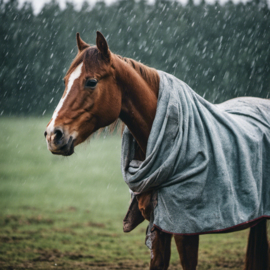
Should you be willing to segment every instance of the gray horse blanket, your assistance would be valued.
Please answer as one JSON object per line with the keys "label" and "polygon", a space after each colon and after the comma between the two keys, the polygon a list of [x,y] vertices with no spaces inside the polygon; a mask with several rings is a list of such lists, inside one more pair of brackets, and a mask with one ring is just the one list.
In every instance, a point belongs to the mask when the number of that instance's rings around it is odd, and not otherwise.
{"label": "gray horse blanket", "polygon": [[270,217],[270,100],[247,97],[233,99],[218,105],[211,104],[197,94],[186,84],[172,75],[159,71],[160,83],[158,102],[156,114],[148,141],[146,155],[146,159],[142,162],[134,160],[134,155],[137,143],[127,128],[124,132],[122,142],[122,173],[125,181],[131,190],[136,194],[151,190],[157,191],[157,203],[150,221],[150,227],[155,226],[169,233],[186,234],[197,234],[217,232],[264,217]]}

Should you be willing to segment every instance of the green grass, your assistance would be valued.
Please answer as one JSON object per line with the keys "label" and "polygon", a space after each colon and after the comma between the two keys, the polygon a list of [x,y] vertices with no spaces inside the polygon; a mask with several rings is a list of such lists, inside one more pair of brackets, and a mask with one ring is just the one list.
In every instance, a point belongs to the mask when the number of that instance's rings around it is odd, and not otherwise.
{"label": "green grass", "polygon": [[[146,269],[150,258],[148,249],[144,245],[146,222],[127,235],[122,232],[122,221],[128,207],[130,197],[128,189],[121,176],[120,163],[121,135],[102,135],[92,138],[90,143],[85,143],[77,147],[75,154],[69,157],[54,156],[47,150],[43,132],[49,119],[39,118],[0,118],[0,269],[49,269],[53,268],[68,269]],[[240,269],[243,262],[247,236],[247,231],[230,234],[208,235],[200,237],[199,269]],[[173,244],[171,264],[171,269],[179,268],[178,254]]]}

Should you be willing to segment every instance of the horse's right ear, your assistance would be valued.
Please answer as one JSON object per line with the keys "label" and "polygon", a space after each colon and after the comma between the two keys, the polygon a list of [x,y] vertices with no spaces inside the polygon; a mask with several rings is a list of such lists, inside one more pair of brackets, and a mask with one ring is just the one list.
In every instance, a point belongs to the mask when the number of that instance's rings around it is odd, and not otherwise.
{"label": "horse's right ear", "polygon": [[105,38],[102,34],[101,32],[97,31],[96,44],[98,49],[102,54],[105,58],[109,58],[110,57],[110,53],[109,48],[107,42]]}
{"label": "horse's right ear", "polygon": [[80,34],[78,32],[76,35],[77,42],[77,46],[79,51],[80,52],[89,47],[90,47],[90,45],[86,43],[80,38]]}

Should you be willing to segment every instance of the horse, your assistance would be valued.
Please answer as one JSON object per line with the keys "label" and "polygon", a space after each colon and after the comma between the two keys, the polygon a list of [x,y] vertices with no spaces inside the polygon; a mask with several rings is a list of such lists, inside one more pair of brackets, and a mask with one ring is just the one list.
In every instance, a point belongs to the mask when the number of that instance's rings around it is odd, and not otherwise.
{"label": "horse", "polygon": [[[49,151],[53,154],[67,156],[72,155],[76,146],[84,141],[97,130],[110,125],[120,118],[134,137],[138,145],[135,155],[137,160],[145,160],[148,139],[155,116],[157,107],[160,79],[157,70],[146,66],[132,59],[120,56],[111,52],[104,36],[98,31],[96,37],[96,46],[91,46],[83,41],[78,32],[76,37],[78,52],[64,78],[65,90],[61,99],[53,114],[44,134]],[[150,270],[159,269],[164,270],[169,268],[172,236],[174,238],[180,258],[181,264],[184,270],[196,270],[198,262],[199,234],[189,235],[182,235],[165,232],[158,228],[154,228],[153,233],[150,266]],[[268,269],[268,247],[266,217],[221,232],[230,232],[250,228],[245,263],[245,270],[263,270]],[[131,227],[125,230],[130,231],[145,219],[149,220],[153,209],[152,190],[138,195],[130,208],[131,214],[128,218],[132,221]]]}

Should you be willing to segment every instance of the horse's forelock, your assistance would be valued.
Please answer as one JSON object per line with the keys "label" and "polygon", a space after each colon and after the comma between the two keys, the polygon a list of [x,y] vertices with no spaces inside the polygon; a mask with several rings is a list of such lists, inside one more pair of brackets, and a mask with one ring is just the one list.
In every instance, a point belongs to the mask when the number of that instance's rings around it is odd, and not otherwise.
{"label": "horse's forelock", "polygon": [[90,68],[91,65],[91,69],[94,67],[98,69],[99,68],[101,67],[102,63],[106,62],[108,60],[104,58],[103,59],[102,54],[101,54],[96,46],[91,46],[79,53],[75,58],[71,64],[69,69],[67,72],[65,77],[69,76],[78,65],[82,62],[84,62],[84,65],[87,72]]}
{"label": "horse's forelock", "polygon": [[91,67],[95,66],[96,68],[100,67],[101,58],[98,50],[96,46],[95,46],[86,50],[85,54],[84,55],[84,60],[86,64],[86,70],[88,66],[87,64],[91,65]]}

